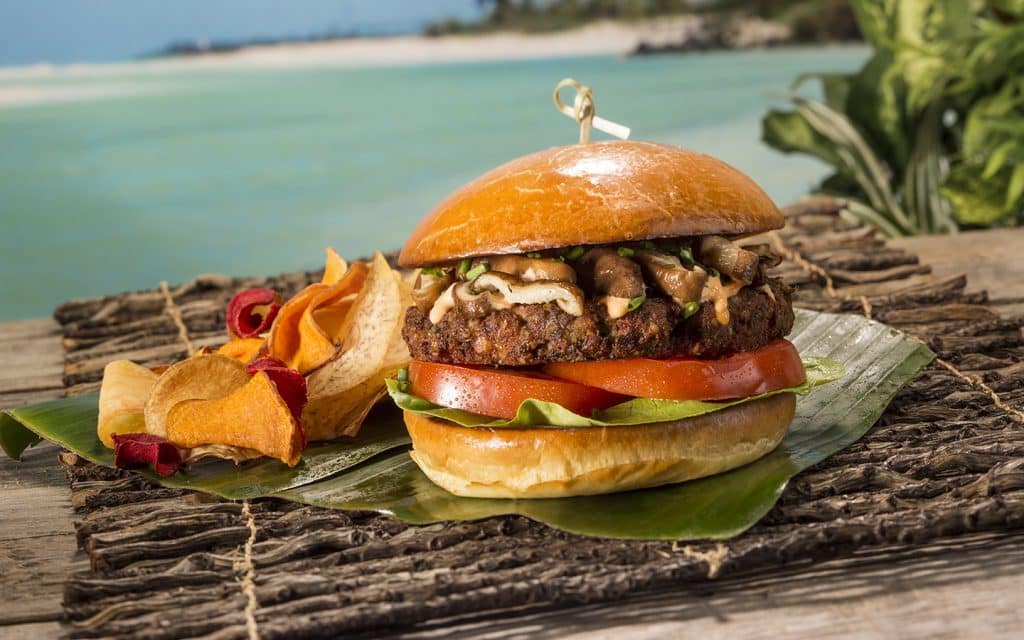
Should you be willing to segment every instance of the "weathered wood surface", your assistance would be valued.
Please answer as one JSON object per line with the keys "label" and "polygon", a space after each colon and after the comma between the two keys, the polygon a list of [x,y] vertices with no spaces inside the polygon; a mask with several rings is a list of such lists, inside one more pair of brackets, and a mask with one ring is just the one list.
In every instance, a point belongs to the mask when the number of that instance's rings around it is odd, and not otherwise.
{"label": "weathered wood surface", "polygon": [[[552,613],[523,612],[497,620],[486,613],[432,624],[410,633],[417,637],[445,637],[454,632],[469,636],[487,629],[500,637],[531,635],[561,636],[576,631],[590,635],[659,637],[684,630],[722,636],[773,634],[783,627],[793,635],[820,636],[825,630],[837,635],[901,629],[908,635],[927,637],[969,629],[974,635],[998,635],[1019,626],[1022,600],[1018,590],[1006,588],[1024,578],[1021,560],[1024,546],[1019,536],[1003,536],[972,546],[965,536],[941,545],[918,547],[915,551],[889,552],[863,562],[859,559],[820,563],[813,572],[760,574],[754,582],[737,578],[698,587],[676,587],[671,593],[646,597],[615,606],[602,605]],[[954,239],[945,238],[947,249],[930,262],[937,273],[958,260],[968,274],[977,260],[975,251],[988,251],[993,241],[985,238],[974,245],[983,249],[967,248],[973,233]],[[852,255],[827,256],[837,273],[850,278],[839,290],[852,294],[860,284]],[[995,271],[1002,293],[998,298],[1024,297],[1024,278],[1000,279]],[[15,527],[7,524],[12,512],[5,495],[0,508],[0,540]],[[876,263],[889,261],[892,269],[908,265],[906,259],[898,254],[877,252]],[[0,566],[0,584],[14,596],[16,610],[21,581],[12,585]],[[819,506],[849,509],[864,505],[856,501],[840,503],[824,497]],[[1017,230],[1004,232],[1011,247],[1024,245],[1024,234]],[[64,488],[63,476],[42,481],[51,489]],[[913,269],[908,278],[920,278],[923,285],[935,279]],[[836,481],[871,484],[872,479],[835,477]],[[44,611],[18,621],[55,619]],[[928,550],[945,548],[945,560],[939,561]],[[0,473],[10,473],[13,464],[0,460]],[[47,390],[35,386],[24,393],[45,394]],[[818,595],[838,591],[835,599]],[[42,573],[52,568],[44,564],[37,569]],[[842,587],[848,584],[860,584],[862,589]],[[803,251],[813,250],[813,237]],[[1020,257],[1009,268],[1020,268]],[[892,570],[889,561],[897,562],[898,570]],[[879,572],[878,566],[890,566],[890,570]],[[991,576],[976,571],[984,566]],[[910,622],[921,623],[921,627],[905,626]],[[956,315],[956,307],[943,312]],[[822,306],[835,303],[822,299]],[[1006,558],[1017,559],[1007,566]],[[1005,390],[1016,397],[1014,388]]]}
{"label": "weathered wood surface", "polygon": [[950,278],[961,274],[969,274],[966,291],[970,292],[987,291],[989,296],[989,304],[1006,316],[1024,316],[1024,230],[1018,228],[977,231],[954,236],[921,236],[891,240],[888,245],[901,248],[918,257],[921,263],[931,265],[934,276],[940,279]]}
{"label": "weathered wood surface", "polygon": [[[27,451],[21,464],[0,455],[0,603],[0,637],[25,638],[44,637],[56,634],[62,613],[61,600],[64,581],[71,571],[79,570],[85,563],[84,555],[74,562],[77,546],[73,528],[71,502],[65,473],[57,461],[58,447],[45,443]],[[58,324],[49,318],[0,324],[0,351],[4,364],[0,369],[0,407],[12,407],[56,397],[62,393],[63,354]]]}

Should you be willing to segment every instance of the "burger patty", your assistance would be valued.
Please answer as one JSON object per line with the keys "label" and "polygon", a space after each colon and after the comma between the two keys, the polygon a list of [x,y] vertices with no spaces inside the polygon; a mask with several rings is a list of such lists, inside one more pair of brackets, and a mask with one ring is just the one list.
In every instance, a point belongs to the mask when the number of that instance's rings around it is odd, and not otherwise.
{"label": "burger patty", "polygon": [[560,361],[579,361],[641,357],[657,358],[684,354],[711,358],[737,351],[751,350],[789,333],[794,321],[789,288],[778,279],[768,279],[771,295],[762,287],[745,287],[727,301],[731,320],[727,325],[719,325],[712,303],[703,303],[696,314],[685,320],[678,305],[667,299],[651,298],[639,307],[616,320],[609,318],[605,306],[598,301],[587,301],[583,315],[576,317],[563,311],[554,303],[519,305],[500,310],[473,308],[457,305],[446,313],[437,325],[432,324],[425,313],[414,306],[407,311],[403,334],[413,359],[459,364],[505,366],[528,366]]}

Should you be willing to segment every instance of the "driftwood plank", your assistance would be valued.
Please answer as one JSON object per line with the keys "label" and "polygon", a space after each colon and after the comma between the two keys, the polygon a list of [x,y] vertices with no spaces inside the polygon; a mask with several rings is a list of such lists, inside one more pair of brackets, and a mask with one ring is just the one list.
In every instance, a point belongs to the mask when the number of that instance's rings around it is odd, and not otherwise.
{"label": "driftwood plank", "polygon": [[[45,637],[55,634],[35,635],[54,628],[62,613],[60,601],[64,582],[70,573],[81,568],[85,562],[84,555],[75,566],[73,559],[77,547],[71,517],[71,504],[64,471],[57,463],[58,447],[45,443],[25,452],[21,463],[0,456],[0,599],[4,604],[0,609],[0,635],[9,634],[13,637]],[[0,407],[7,408],[58,397],[62,392],[62,354],[59,326],[49,318],[0,324],[0,353],[4,353],[5,365],[0,371]]]}

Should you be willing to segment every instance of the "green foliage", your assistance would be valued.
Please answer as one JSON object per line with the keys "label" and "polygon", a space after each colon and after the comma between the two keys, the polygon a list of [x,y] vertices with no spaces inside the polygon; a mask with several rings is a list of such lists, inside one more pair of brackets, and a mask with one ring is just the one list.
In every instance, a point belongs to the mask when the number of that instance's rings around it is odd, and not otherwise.
{"label": "green foliage", "polygon": [[808,79],[818,79],[824,88],[824,104],[794,95],[792,111],[772,110],[763,119],[762,139],[780,151],[810,154],[829,164],[836,171],[822,183],[822,190],[850,199],[850,214],[880,227],[889,236],[954,231],[961,225],[982,226],[1019,223],[1024,216],[1024,2],[1017,0],[992,1],[986,4],[962,0],[851,0],[861,32],[875,51],[856,74],[804,75],[794,81],[794,91]]}

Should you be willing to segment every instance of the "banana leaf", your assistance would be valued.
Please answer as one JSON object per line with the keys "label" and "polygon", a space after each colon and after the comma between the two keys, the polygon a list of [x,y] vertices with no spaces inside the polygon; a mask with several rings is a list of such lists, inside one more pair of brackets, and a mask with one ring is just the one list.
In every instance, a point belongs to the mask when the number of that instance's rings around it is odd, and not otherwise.
{"label": "banana leaf", "polygon": [[[840,380],[817,388],[798,400],[796,418],[779,448],[758,461],[723,474],[681,484],[609,495],[539,500],[503,500],[458,498],[433,485],[411,461],[405,447],[383,448],[380,454],[350,466],[365,451],[359,441],[348,445],[350,455],[331,476],[306,483],[294,476],[271,495],[276,497],[335,509],[366,509],[384,512],[413,523],[478,519],[501,514],[521,514],[566,531],[604,537],[650,539],[732,538],[753,525],[772,508],[792,476],[859,439],[876,421],[897,391],[934,357],[922,343],[884,325],[857,316],[825,314],[798,310],[796,328],[790,338],[804,356],[828,358],[844,363],[847,375]],[[111,464],[110,454],[95,438],[95,396],[67,399],[8,412],[14,420],[0,422],[0,429],[7,430],[15,420],[101,464]],[[257,465],[237,469],[227,464],[201,478],[196,468],[186,481],[178,475],[162,479],[148,476],[168,486],[187,486],[229,497],[264,495],[275,477]],[[401,442],[399,419],[393,409],[385,408],[371,415],[362,432],[367,435],[392,429],[392,443]]]}
{"label": "banana leaf", "polygon": [[753,525],[771,509],[792,476],[859,439],[876,421],[897,391],[934,357],[931,351],[919,341],[888,327],[859,316],[824,314],[798,310],[796,327],[790,338],[804,356],[831,358],[845,364],[845,378],[817,388],[798,400],[796,418],[779,448],[762,459],[726,473],[686,483],[609,495],[537,500],[510,500],[458,498],[433,485],[403,452],[393,452],[329,479],[280,493],[279,497],[331,508],[380,510],[417,524],[451,520],[470,520],[505,514],[520,514],[573,533],[616,538],[663,539],[731,538]]}
{"label": "banana leaf", "polygon": [[[147,469],[139,472],[166,486],[199,490],[230,499],[245,499],[263,496],[319,480],[343,471],[391,449],[405,447],[410,442],[399,412],[389,405],[380,405],[367,417],[367,425],[357,437],[313,444],[304,451],[302,460],[294,469],[277,460],[262,459],[237,465],[226,460],[204,459],[169,477],[160,477]],[[97,436],[98,394],[93,393],[5,411],[0,416],[0,445],[12,458],[17,458],[26,445],[41,437],[52,441],[92,462],[109,467],[114,467],[113,451],[105,447]]]}

